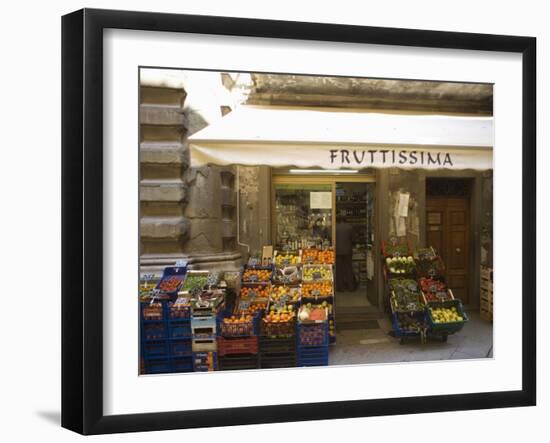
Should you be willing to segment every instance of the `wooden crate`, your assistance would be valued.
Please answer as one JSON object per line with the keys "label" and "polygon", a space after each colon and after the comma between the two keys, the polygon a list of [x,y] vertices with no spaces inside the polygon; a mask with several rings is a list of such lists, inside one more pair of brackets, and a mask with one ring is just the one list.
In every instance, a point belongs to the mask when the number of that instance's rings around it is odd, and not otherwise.
{"label": "wooden crate", "polygon": [[480,277],[480,315],[482,319],[489,321],[493,321],[493,269],[485,266],[481,266]]}

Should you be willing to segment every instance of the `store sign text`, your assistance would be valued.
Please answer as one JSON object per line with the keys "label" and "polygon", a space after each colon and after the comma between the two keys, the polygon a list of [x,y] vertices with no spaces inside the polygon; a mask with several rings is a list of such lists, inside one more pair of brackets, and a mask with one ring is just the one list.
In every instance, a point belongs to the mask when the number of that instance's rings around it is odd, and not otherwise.
{"label": "store sign text", "polygon": [[420,167],[427,166],[453,166],[453,162],[450,153],[414,150],[408,151],[404,150],[386,149],[357,150],[339,149],[330,149],[330,160],[331,164],[339,163],[343,166],[349,165],[354,166],[381,165],[397,165],[416,166]]}

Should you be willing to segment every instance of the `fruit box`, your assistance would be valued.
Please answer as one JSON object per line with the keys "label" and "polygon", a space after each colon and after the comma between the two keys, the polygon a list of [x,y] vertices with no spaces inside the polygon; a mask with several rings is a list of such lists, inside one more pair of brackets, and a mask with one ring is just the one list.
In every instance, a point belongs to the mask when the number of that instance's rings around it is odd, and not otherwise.
{"label": "fruit box", "polygon": [[235,316],[235,321],[231,321],[231,316],[227,316],[221,320],[220,325],[220,335],[223,337],[246,337],[253,336],[257,335],[257,327],[259,318],[259,314],[257,313],[248,319],[241,321],[241,317]]}
{"label": "fruit box", "polygon": [[243,268],[242,279],[242,283],[270,283],[273,277],[273,266],[245,265],[244,265]]}
{"label": "fruit box", "polygon": [[187,266],[180,266],[178,267],[168,267],[164,268],[163,274],[157,285],[155,289],[161,294],[164,294],[170,296],[176,296],[183,283],[186,278],[187,272]]}
{"label": "fruit box", "polygon": [[333,281],[332,265],[320,264],[313,265],[304,265],[302,271],[302,280],[305,282],[314,282],[329,281]]}
{"label": "fruit box", "polygon": [[[462,329],[465,323],[469,321],[469,319],[460,300],[454,299],[440,302],[428,302],[426,309],[426,317],[430,331],[435,334],[446,334],[446,335],[458,332]],[[463,319],[462,321],[442,322],[436,323],[434,320],[431,308],[451,308],[455,307],[457,312]]]}
{"label": "fruit box", "polygon": [[276,250],[274,254],[274,263],[276,268],[282,268],[292,266],[298,266],[301,262],[301,256],[302,250],[294,251],[288,251],[288,252]]}
{"label": "fruit box", "polygon": [[384,258],[397,256],[410,255],[411,249],[408,240],[404,237],[400,237],[394,245],[389,241],[382,241],[381,246],[382,254]]}
{"label": "fruit box", "polygon": [[206,270],[190,270],[187,274],[185,281],[181,290],[191,292],[194,290],[200,289],[202,290],[205,286],[210,272]]}

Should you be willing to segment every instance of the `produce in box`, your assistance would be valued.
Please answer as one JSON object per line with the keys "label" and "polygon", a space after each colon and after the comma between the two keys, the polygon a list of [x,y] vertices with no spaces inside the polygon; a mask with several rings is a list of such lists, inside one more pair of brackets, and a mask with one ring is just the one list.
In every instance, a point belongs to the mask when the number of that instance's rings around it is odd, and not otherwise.
{"label": "produce in box", "polygon": [[305,305],[300,308],[298,315],[298,319],[302,322],[325,321],[327,318],[327,310],[324,308],[314,307],[310,307],[307,305]]}
{"label": "produce in box", "polygon": [[322,264],[334,264],[335,262],[335,256],[334,251],[330,249],[325,249],[327,250],[319,251],[318,256],[318,262]]}
{"label": "produce in box", "polygon": [[290,266],[282,268],[277,268],[275,274],[275,281],[280,283],[293,284],[299,283],[301,279],[299,268],[296,266]]}
{"label": "produce in box", "polygon": [[208,274],[197,274],[189,273],[186,278],[183,286],[182,290],[191,292],[203,289],[207,282]]}
{"label": "produce in box", "polygon": [[268,298],[270,294],[270,290],[271,290],[269,286],[252,286],[250,287],[246,286],[241,288],[240,295],[242,299],[251,298]]}
{"label": "produce in box", "polygon": [[390,273],[395,274],[410,274],[414,272],[416,268],[415,262],[412,256],[405,257],[386,257],[386,265]]}
{"label": "produce in box", "polygon": [[299,264],[301,258],[297,255],[292,253],[285,253],[279,254],[278,252],[275,258],[275,265],[278,267],[282,267],[293,266]]}
{"label": "produce in box", "polygon": [[315,249],[304,249],[302,253],[302,262],[306,264],[311,263],[317,263],[319,250]]}
{"label": "produce in box", "polygon": [[319,282],[304,283],[302,286],[302,298],[307,298],[328,297],[333,295],[333,287],[332,282],[328,281],[323,281]]}
{"label": "produce in box", "polygon": [[445,283],[440,280],[430,278],[422,277],[419,282],[421,289],[425,296],[427,301],[438,301],[447,299],[451,298],[447,290]]}
{"label": "produce in box", "polygon": [[303,275],[303,282],[317,281],[328,280],[332,280],[332,269],[328,266],[304,266],[302,271]]}
{"label": "produce in box", "polygon": [[409,279],[390,279],[389,284],[393,292],[392,299],[395,305],[396,310],[399,311],[411,312],[423,310],[423,304],[420,299],[420,293],[416,281]]}
{"label": "produce in box", "polygon": [[184,276],[182,275],[172,275],[162,279],[158,285],[158,289],[162,292],[166,293],[170,293],[174,292],[178,290],[183,280]]}
{"label": "produce in box", "polygon": [[273,286],[271,290],[270,297],[271,302],[277,302],[284,299],[285,303],[296,303],[300,301],[300,288],[295,287],[281,286]]}
{"label": "produce in box", "polygon": [[245,282],[269,282],[271,278],[272,274],[271,270],[255,269],[247,269],[243,272],[242,281]]}
{"label": "produce in box", "polygon": [[441,307],[442,308],[429,307],[434,323],[445,323],[460,322],[465,320],[454,306],[449,308]]}

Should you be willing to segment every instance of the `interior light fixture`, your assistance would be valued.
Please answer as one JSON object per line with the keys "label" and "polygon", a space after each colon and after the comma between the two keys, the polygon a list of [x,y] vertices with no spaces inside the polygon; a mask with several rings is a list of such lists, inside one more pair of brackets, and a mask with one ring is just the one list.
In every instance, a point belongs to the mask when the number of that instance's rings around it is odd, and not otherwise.
{"label": "interior light fixture", "polygon": [[358,170],[340,169],[291,169],[288,171],[292,174],[354,174],[359,172]]}

